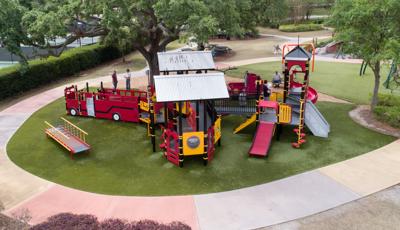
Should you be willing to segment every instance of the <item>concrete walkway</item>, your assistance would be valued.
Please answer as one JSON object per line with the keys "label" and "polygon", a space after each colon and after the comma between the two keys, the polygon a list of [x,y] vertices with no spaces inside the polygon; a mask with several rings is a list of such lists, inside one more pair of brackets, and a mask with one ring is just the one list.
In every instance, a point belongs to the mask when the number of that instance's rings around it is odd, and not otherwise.
{"label": "concrete walkway", "polygon": [[[68,188],[45,181],[24,171],[13,164],[8,158],[5,151],[7,142],[23,122],[34,112],[51,102],[63,96],[63,86],[42,93],[26,100],[20,102],[0,112],[0,125],[1,129],[0,142],[1,153],[0,158],[0,198],[5,204],[6,209],[5,213],[9,215],[23,209],[28,209],[32,215],[32,223],[37,223],[56,213],[63,212],[86,213],[96,215],[101,219],[111,217],[135,220],[147,218],[162,222],[181,221],[188,224],[194,229],[219,229],[223,228],[238,229],[251,229],[281,223],[310,215],[330,209],[394,185],[400,183],[400,140],[366,154],[329,166],[265,184],[226,192],[202,195],[188,196],[142,197],[109,196],[90,193]],[[107,81],[110,77],[104,77],[88,81],[92,85],[98,85],[100,81]],[[143,73],[134,73],[138,76]],[[82,81],[79,85],[84,86]]]}

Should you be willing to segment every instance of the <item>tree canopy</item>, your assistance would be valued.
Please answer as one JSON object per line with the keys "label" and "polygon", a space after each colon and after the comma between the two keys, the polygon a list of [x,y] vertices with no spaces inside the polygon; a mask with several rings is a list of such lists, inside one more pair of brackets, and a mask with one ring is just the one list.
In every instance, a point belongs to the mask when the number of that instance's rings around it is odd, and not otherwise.
{"label": "tree canopy", "polygon": [[[228,35],[241,36],[246,32],[255,30],[255,20],[252,16],[252,2],[248,0],[99,0],[93,1],[71,0],[64,1],[60,0],[0,0],[2,7],[0,11],[0,39],[10,51],[21,56],[20,48],[21,44],[47,49],[62,48],[82,37],[90,37],[101,36],[104,43],[122,46],[128,43],[141,53],[148,62],[152,74],[158,74],[157,52],[165,50],[166,46],[183,35],[188,36],[195,36],[199,42],[204,42],[219,30],[225,31]],[[56,38],[66,38],[63,42],[54,43]]]}
{"label": "tree canopy", "polygon": [[377,104],[381,73],[381,65],[383,61],[397,60],[399,56],[400,30],[400,1],[396,0],[337,0],[335,4],[331,18],[331,22],[335,28],[336,39],[344,42],[346,51],[355,55],[363,59],[370,67],[374,71],[375,83],[371,105],[373,107]]}

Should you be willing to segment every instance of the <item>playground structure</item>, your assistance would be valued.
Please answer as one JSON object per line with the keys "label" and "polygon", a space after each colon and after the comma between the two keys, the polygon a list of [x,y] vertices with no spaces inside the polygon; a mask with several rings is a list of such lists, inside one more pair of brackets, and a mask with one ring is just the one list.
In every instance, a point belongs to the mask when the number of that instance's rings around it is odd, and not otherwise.
{"label": "playground structure", "polygon": [[[186,157],[198,156],[202,157],[204,164],[208,164],[214,157],[216,143],[220,146],[221,136],[221,116],[230,114],[245,115],[250,117],[235,129],[236,134],[251,124],[256,123],[256,131],[249,152],[249,156],[267,156],[274,134],[279,139],[283,125],[290,125],[295,127],[296,141],[292,143],[292,147],[299,148],[306,140],[305,126],[316,136],[327,137],[330,130],[329,124],[314,105],[318,99],[318,94],[316,90],[309,86],[309,72],[310,62],[314,70],[314,46],[307,43],[306,47],[312,48],[312,55],[300,45],[289,44],[284,46],[283,53],[283,64],[284,84],[282,92],[272,92],[268,98],[264,98],[266,82],[259,75],[246,72],[243,82],[225,83],[224,73],[215,71],[215,65],[210,51],[184,52],[166,52],[158,53],[160,75],[154,76],[154,81],[150,82],[147,91],[133,90],[106,89],[102,86],[95,92],[90,92],[88,84],[85,89],[78,90],[76,86],[66,87],[65,92],[67,114],[84,116],[130,122],[142,122],[147,124],[148,135],[151,139],[154,153],[156,149],[156,131],[157,127],[161,128],[161,142],[159,146],[167,160],[176,165],[182,167]],[[285,49],[290,51],[285,55]]]}
{"label": "playground structure", "polygon": [[89,134],[83,130],[64,118],[60,117],[63,122],[64,123],[54,126],[45,120],[45,123],[47,127],[45,130],[46,135],[54,140],[70,152],[71,159],[73,155],[82,152],[89,151],[91,147],[86,141],[86,136]]}
{"label": "playground structure", "polygon": [[142,110],[147,102],[147,92],[138,90],[118,90],[114,91],[113,89],[104,88],[102,83],[100,88],[95,92],[91,92],[87,83],[86,89],[77,90],[77,85],[65,88],[64,93],[66,101],[66,109],[68,115],[77,116],[85,116],[113,120],[117,121],[138,122],[140,121],[140,114]]}
{"label": "playground structure", "polygon": [[162,127],[162,132],[160,148],[162,149],[167,160],[176,165],[182,167],[184,162],[185,157],[194,156],[202,156],[204,165],[208,164],[214,158],[215,144],[220,141],[221,135],[221,117],[214,108],[213,100],[229,97],[224,78],[224,74],[216,72],[211,73],[207,73],[207,71],[216,69],[212,57],[211,52],[203,51],[194,53],[179,52],[159,53],[158,55],[160,66],[160,71],[163,75],[154,76],[155,86],[154,99],[154,103],[163,103],[164,115],[164,124]]}
{"label": "playground structure", "polygon": [[[267,156],[273,136],[277,133],[279,139],[283,125],[287,125],[296,126],[293,130],[296,135],[296,141],[292,143],[292,147],[299,148],[306,142],[305,126],[307,126],[314,135],[325,138],[329,136],[330,126],[323,116],[314,105],[318,99],[318,94],[316,90],[309,86],[309,67],[311,61],[314,70],[314,59],[312,59],[314,52],[310,53],[303,48],[298,44],[289,44],[284,46],[283,53],[284,55],[282,61],[284,65],[283,71],[284,77],[284,87],[283,92],[272,92],[269,98],[264,98],[261,85],[265,84],[258,75],[252,74],[248,74],[245,76],[257,76],[253,78],[245,77],[245,83],[236,83],[231,85],[239,85],[246,90],[246,85],[251,84],[254,90],[255,99],[247,98],[245,103],[240,103],[240,95],[237,103],[236,94],[230,93],[230,99],[215,102],[217,111],[223,114],[237,114],[250,116],[245,121],[234,130],[235,134],[252,124],[256,122],[256,131],[249,151],[249,155],[254,156]],[[247,79],[255,79],[250,83]],[[304,81],[300,82],[301,74]],[[313,45],[305,44],[307,48]],[[285,50],[290,50],[286,55]],[[228,83],[228,88],[232,88]]]}

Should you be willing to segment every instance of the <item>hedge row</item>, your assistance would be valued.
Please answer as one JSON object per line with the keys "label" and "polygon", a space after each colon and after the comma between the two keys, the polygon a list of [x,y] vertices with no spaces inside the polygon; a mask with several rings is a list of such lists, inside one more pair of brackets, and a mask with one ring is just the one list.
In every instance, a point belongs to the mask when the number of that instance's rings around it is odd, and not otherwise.
{"label": "hedge row", "polygon": [[101,63],[115,59],[122,56],[122,54],[118,48],[96,44],[72,49],[66,51],[59,57],[51,57],[40,60],[38,59],[29,61],[29,67],[23,74],[20,70],[20,65],[11,66],[0,70],[0,101],[6,98],[20,94],[27,91],[49,83],[56,80],[72,76],[80,71],[91,68]]}
{"label": "hedge row", "polygon": [[279,26],[279,30],[285,32],[302,32],[311,31],[322,30],[323,28],[324,27],[320,24],[315,24],[311,23],[309,24],[297,24],[281,25]]}
{"label": "hedge row", "polygon": [[374,110],[374,114],[375,114],[377,119],[387,123],[392,126],[395,127],[400,128],[400,98],[399,96],[389,95],[379,95],[379,101],[377,106],[376,106]]}

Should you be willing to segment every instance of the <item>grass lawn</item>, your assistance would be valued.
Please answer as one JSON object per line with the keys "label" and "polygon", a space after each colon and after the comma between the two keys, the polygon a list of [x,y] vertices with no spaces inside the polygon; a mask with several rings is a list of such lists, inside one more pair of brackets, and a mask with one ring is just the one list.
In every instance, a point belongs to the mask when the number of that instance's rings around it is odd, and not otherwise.
{"label": "grass lawn", "polygon": [[195,158],[186,160],[184,169],[174,166],[163,157],[161,152],[152,153],[150,142],[146,135],[145,125],[128,123],[119,123],[111,121],[77,117],[67,117],[89,133],[89,143],[93,146],[90,154],[77,155],[74,160],[70,159],[68,152],[52,140],[47,138],[43,132],[45,120],[54,123],[59,122],[59,117],[65,115],[65,105],[63,99],[59,99],[32,115],[14,135],[7,146],[7,151],[11,160],[24,169],[38,176],[63,185],[87,191],[108,194],[131,195],[160,195],[197,194],[224,191],[255,185],[271,181],[344,160],[373,150],[391,142],[394,138],[373,132],[354,123],[347,114],[354,106],[331,103],[319,103],[318,106],[333,128],[328,140],[310,136],[302,149],[293,149],[289,144],[295,138],[291,127],[286,127],[279,142],[274,141],[268,158],[249,158],[247,152],[251,144],[254,127],[249,127],[239,134],[233,135],[232,131],[244,118],[236,116],[228,116],[223,118],[223,134],[222,147],[217,150],[215,160],[205,168],[202,164],[202,159]]}
{"label": "grass lawn", "polygon": [[[369,104],[373,89],[374,79],[372,71],[368,68],[364,77],[360,77],[359,75],[360,64],[337,63],[321,62],[315,62],[315,72],[311,73],[310,78],[310,85],[320,92],[342,99],[359,104]],[[261,75],[264,79],[271,80],[272,76],[275,71],[282,72],[282,66],[281,62],[271,62],[267,63],[263,63],[241,66],[237,70],[228,71],[225,75],[243,78],[243,73],[247,70]],[[383,69],[382,74],[381,85],[386,80],[387,72],[387,68]],[[382,86],[380,90],[381,93],[389,93],[391,92]]]}

